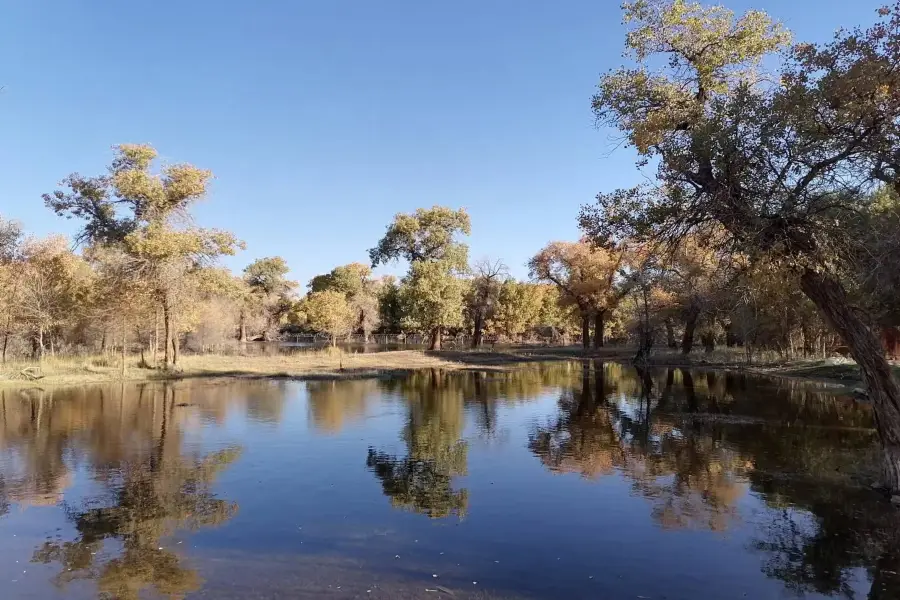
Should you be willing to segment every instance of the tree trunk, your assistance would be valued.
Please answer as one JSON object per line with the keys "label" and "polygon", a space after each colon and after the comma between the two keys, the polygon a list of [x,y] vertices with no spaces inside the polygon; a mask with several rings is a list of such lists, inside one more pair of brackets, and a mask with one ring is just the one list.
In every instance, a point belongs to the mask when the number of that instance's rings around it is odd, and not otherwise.
{"label": "tree trunk", "polygon": [[179,338],[177,334],[174,334],[172,341],[172,364],[173,368],[177,366],[179,355]]}
{"label": "tree trunk", "polygon": [[437,350],[441,350],[442,345],[442,341],[443,327],[439,326],[432,329],[431,336],[430,345],[429,349],[433,351]]}
{"label": "tree trunk", "polygon": [[831,276],[808,269],[803,272],[800,281],[802,291],[816,306],[825,319],[840,336],[849,349],[851,356],[859,366],[868,396],[873,405],[877,430],[883,447],[883,484],[893,493],[900,492],[900,386],[893,377],[880,342],[854,311],[840,282]]}
{"label": "tree trunk", "polygon": [[594,348],[602,348],[604,344],[605,330],[605,317],[606,311],[597,311],[594,316]]}
{"label": "tree trunk", "polygon": [[483,335],[484,317],[481,310],[478,310],[475,317],[471,347],[474,348],[478,348],[482,346],[483,340]]}
{"label": "tree trunk", "polygon": [[153,368],[156,368],[158,359],[157,354],[158,350],[159,330],[159,312],[157,307],[154,311],[154,330],[152,344],[152,356]]}
{"label": "tree trunk", "polygon": [[44,344],[43,340],[44,334],[44,330],[42,326],[38,327],[37,345],[36,349],[38,362],[42,362],[44,357]]}
{"label": "tree trunk", "polygon": [[239,332],[239,342],[243,344],[247,342],[247,337],[246,318],[243,310],[240,315]]}
{"label": "tree trunk", "polygon": [[591,324],[590,319],[590,315],[586,312],[582,314],[582,345],[585,350],[590,349],[590,328]]}
{"label": "tree trunk", "polygon": [[677,348],[677,342],[675,336],[673,325],[671,319],[668,318],[664,320],[664,324],[666,329],[667,339],[667,346],[671,349]]}
{"label": "tree trunk", "polygon": [[124,381],[126,369],[126,357],[127,335],[127,321],[125,315],[122,318],[122,336],[121,359],[121,364],[120,371],[121,377]]}
{"label": "tree trunk", "polygon": [[687,311],[685,317],[685,329],[682,341],[682,354],[686,355],[691,352],[693,345],[695,331],[700,312],[699,308],[692,304]]}
{"label": "tree trunk", "polygon": [[174,345],[174,327],[172,311],[169,305],[168,299],[164,299],[162,304],[163,314],[163,320],[165,341],[164,346],[164,368],[168,370],[175,366],[175,361],[173,353]]}
{"label": "tree trunk", "polygon": [[334,349],[336,346],[336,335],[333,333],[332,332],[331,339],[331,345]]}

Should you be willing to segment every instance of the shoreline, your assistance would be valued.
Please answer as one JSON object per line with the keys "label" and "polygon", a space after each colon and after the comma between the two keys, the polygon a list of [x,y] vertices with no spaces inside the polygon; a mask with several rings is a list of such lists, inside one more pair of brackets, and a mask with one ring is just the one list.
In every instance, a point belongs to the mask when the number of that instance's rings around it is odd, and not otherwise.
{"label": "shoreline", "polygon": [[[577,347],[517,347],[497,350],[445,350],[437,351],[403,350],[368,353],[340,353],[325,351],[270,356],[254,355],[184,355],[177,371],[169,371],[138,367],[136,357],[128,361],[124,380],[118,366],[95,366],[100,357],[46,359],[40,367],[45,375],[38,379],[28,379],[21,375],[22,369],[40,366],[35,362],[10,364],[0,368],[0,388],[38,388],[120,383],[141,383],[198,379],[218,379],[320,381],[399,377],[424,369],[495,371],[508,371],[529,363],[568,360],[597,360],[630,363],[634,352],[627,348],[604,348],[585,351]],[[826,384],[844,388],[845,392],[859,395],[862,383],[855,363],[841,359],[808,359],[747,365],[733,356],[697,354],[686,360],[683,354],[665,351],[651,357],[648,366],[654,368],[685,368],[718,370]],[[895,366],[895,372],[900,376],[900,366]]]}

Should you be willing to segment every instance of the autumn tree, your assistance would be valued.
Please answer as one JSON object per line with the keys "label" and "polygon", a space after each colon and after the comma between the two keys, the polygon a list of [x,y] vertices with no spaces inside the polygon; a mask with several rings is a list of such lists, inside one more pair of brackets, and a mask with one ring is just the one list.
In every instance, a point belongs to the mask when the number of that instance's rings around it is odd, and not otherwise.
{"label": "autumn tree", "polygon": [[23,258],[21,278],[19,282],[19,293],[16,298],[18,319],[26,325],[33,344],[33,356],[42,361],[45,351],[46,335],[74,316],[80,305],[79,296],[84,293],[85,263],[70,251],[67,240],[62,235],[41,240],[33,239],[24,241],[22,250]]}
{"label": "autumn tree", "polygon": [[464,285],[459,277],[468,271],[468,247],[457,240],[457,235],[470,233],[470,218],[464,209],[454,210],[436,205],[429,209],[417,209],[413,214],[397,214],[384,236],[369,253],[373,266],[400,259],[409,261],[409,272],[403,282],[401,296],[409,309],[408,321],[430,334],[430,349],[439,350],[445,328],[461,325],[462,317]]}
{"label": "autumn tree", "polygon": [[223,255],[233,254],[242,244],[229,232],[192,226],[188,219],[190,206],[206,194],[211,172],[186,164],[165,165],[157,173],[151,169],[158,153],[148,145],[125,144],[115,147],[115,156],[106,175],[88,178],[74,173],[61,182],[67,189],[43,195],[46,205],[60,215],[82,219],[86,223],[77,237],[78,241],[119,246],[138,264],[141,273],[153,290],[153,297],[162,311],[165,331],[164,361],[167,368],[175,367],[177,359],[177,343],[178,321],[191,295],[191,276]]}
{"label": "autumn tree", "polygon": [[465,309],[471,321],[473,334],[471,344],[474,349],[482,345],[484,331],[486,323],[493,315],[497,307],[502,283],[508,276],[508,267],[499,260],[482,259],[473,265],[473,276],[466,294],[465,303]]}
{"label": "autumn tree", "polygon": [[625,258],[625,246],[608,248],[595,247],[586,240],[576,242],[554,242],[548,245],[528,262],[531,277],[537,280],[554,284],[561,293],[561,300],[565,305],[577,307],[582,320],[583,348],[590,348],[590,332],[592,321],[594,326],[594,347],[602,347],[604,340],[604,328],[606,320],[627,290],[627,282],[622,280],[620,272]]}
{"label": "autumn tree", "polygon": [[21,252],[22,232],[21,226],[16,222],[7,220],[0,217],[0,325],[3,329],[2,350],[2,363],[6,362],[10,338],[13,333],[13,325],[17,314],[22,268]]}
{"label": "autumn tree", "polygon": [[352,332],[356,322],[356,313],[345,294],[334,290],[311,292],[303,301],[304,309],[310,326],[319,331],[326,332],[331,336],[332,345],[335,346],[338,336],[346,335]]}
{"label": "autumn tree", "polygon": [[447,265],[446,261],[418,261],[411,264],[410,269],[400,288],[401,303],[405,307],[404,324],[406,328],[421,330],[430,334],[430,350],[440,350],[442,337],[446,328],[462,326],[463,320],[463,300],[466,284],[456,271]]}
{"label": "autumn tree", "polygon": [[249,293],[242,312],[240,327],[240,341],[246,341],[246,323],[252,314],[260,314],[265,322],[263,333],[268,340],[277,336],[279,326],[293,305],[293,296],[297,283],[286,278],[289,271],[286,261],[280,257],[266,257],[254,261],[243,270],[243,278]]}
{"label": "autumn tree", "polygon": [[496,308],[490,322],[491,329],[501,332],[509,339],[514,340],[518,338],[530,328],[540,324],[541,311],[543,304],[545,288],[538,284],[516,281],[512,279],[508,279],[500,285]]}
{"label": "autumn tree", "polygon": [[400,292],[400,285],[395,277],[389,275],[381,278],[378,282],[376,287],[377,293],[379,317],[379,321],[383,330],[393,333],[398,333],[402,330],[403,310],[402,300]]}
{"label": "autumn tree", "polygon": [[311,293],[329,290],[344,294],[348,302],[357,316],[354,328],[362,331],[367,343],[371,333],[376,329],[380,321],[380,316],[378,292],[378,284],[371,276],[371,269],[366,265],[359,263],[353,263],[337,267],[327,274],[316,276],[310,281],[309,286]]}
{"label": "autumn tree", "polygon": [[900,3],[880,11],[883,20],[868,30],[838,31],[833,42],[824,45],[798,44],[792,47],[775,86],[758,69],[766,54],[786,48],[790,37],[780,25],[758,10],[737,17],[725,7],[707,7],[683,0],[640,0],[624,3],[625,21],[630,26],[625,48],[637,64],[605,74],[592,104],[599,122],[619,128],[643,159],[658,164],[659,194],[623,193],[600,195],[598,215],[586,225],[601,242],[634,234],[674,243],[700,226],[714,222],[726,232],[724,244],[748,254],[752,259],[782,261],[795,273],[795,280],[836,332],[840,334],[860,368],[875,409],[885,456],[885,483],[892,491],[900,491],[900,390],[876,337],[853,307],[835,269],[855,241],[846,237],[845,224],[858,209],[863,190],[877,180],[896,187],[900,80]]}
{"label": "autumn tree", "polygon": [[120,375],[125,378],[129,330],[138,322],[151,320],[156,308],[152,301],[152,290],[141,272],[141,263],[125,252],[121,247],[101,245],[87,250],[87,255],[94,270],[95,277],[91,284],[90,299],[82,309],[87,310],[93,320],[110,324],[113,329],[118,329],[120,342]]}

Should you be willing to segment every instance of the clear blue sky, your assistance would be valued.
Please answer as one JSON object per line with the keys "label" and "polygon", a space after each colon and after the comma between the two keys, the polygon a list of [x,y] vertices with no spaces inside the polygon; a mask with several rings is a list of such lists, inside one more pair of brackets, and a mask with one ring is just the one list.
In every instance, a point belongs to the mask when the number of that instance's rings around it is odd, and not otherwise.
{"label": "clear blue sky", "polygon": [[[364,260],[394,214],[436,204],[467,207],[472,218],[471,255],[501,258],[522,278],[526,259],[551,239],[575,239],[577,208],[601,192],[641,180],[628,150],[611,151],[610,133],[594,129],[589,101],[601,73],[619,64],[623,38],[618,0],[454,0],[267,0],[159,0],[152,2],[44,0],[3,0],[0,83],[0,215],[20,220],[32,233],[73,232],[76,226],[45,209],[40,197],[68,173],[100,174],[110,159],[110,146],[124,142],[152,142],[166,160],[191,162],[214,171],[216,178],[210,196],[195,211],[200,225],[230,229],[247,242],[247,250],[226,263],[237,271],[258,256],[282,255],[302,282],[339,264]],[[870,24],[882,0],[726,0],[733,9],[762,8],[785,22],[801,39],[826,40],[839,25]]]}

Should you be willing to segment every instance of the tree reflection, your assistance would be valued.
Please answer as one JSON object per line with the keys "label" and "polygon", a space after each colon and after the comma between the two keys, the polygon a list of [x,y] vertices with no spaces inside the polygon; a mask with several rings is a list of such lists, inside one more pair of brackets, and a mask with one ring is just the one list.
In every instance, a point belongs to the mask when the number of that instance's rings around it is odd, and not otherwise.
{"label": "tree reflection", "polygon": [[[60,585],[82,578],[96,579],[100,592],[121,600],[137,599],[141,590],[151,587],[163,595],[179,596],[199,588],[199,578],[193,570],[183,565],[178,555],[160,545],[165,537],[183,529],[191,530],[223,523],[236,513],[237,505],[215,497],[209,488],[218,474],[239,456],[238,449],[227,449],[202,457],[147,456],[143,461],[123,463],[114,473],[102,473],[109,490],[106,497],[93,499],[84,507],[66,507],[66,513],[79,535],[74,541],[47,542],[35,552],[33,561],[43,563],[60,562],[61,571],[54,581]],[[105,542],[116,541],[122,546],[118,556],[102,553]]]}
{"label": "tree reflection", "polygon": [[[181,530],[193,530],[222,523],[236,513],[237,505],[216,497],[211,488],[218,474],[239,456],[240,449],[232,447],[204,455],[183,453],[183,434],[211,409],[222,410],[215,404],[242,405],[248,414],[260,402],[271,408],[284,393],[271,386],[252,386],[239,390],[215,386],[165,385],[124,386],[84,388],[50,392],[39,390],[0,394],[0,449],[13,459],[4,462],[0,478],[0,508],[8,510],[9,505],[60,504],[76,532],[74,539],[48,541],[34,551],[33,561],[46,564],[57,563],[61,567],[53,582],[61,586],[75,580],[95,580],[102,598],[137,599],[147,588],[165,596],[179,597],[199,587],[199,577],[177,553],[165,548],[167,537]],[[76,470],[87,473],[101,490],[77,502],[63,498]],[[272,418],[268,407],[262,412]]]}
{"label": "tree reflection", "polygon": [[367,465],[381,482],[384,494],[390,498],[393,506],[413,511],[435,518],[453,515],[464,518],[468,505],[468,490],[453,488],[453,478],[465,475],[467,471],[468,444],[462,439],[464,420],[462,379],[435,370],[384,383],[386,388],[399,394],[406,403],[408,411],[407,421],[401,436],[407,448],[406,456],[398,456],[372,448],[368,450]]}
{"label": "tree reflection", "polygon": [[[738,519],[737,501],[752,490],[770,507],[770,521],[760,529],[752,547],[763,554],[763,571],[798,594],[813,593],[854,597],[854,578],[865,569],[871,581],[868,599],[900,598],[900,513],[867,487],[878,467],[872,417],[868,407],[795,382],[752,379],[743,376],[669,369],[644,372],[617,365],[582,364],[581,386],[561,390],[557,415],[531,432],[528,446],[549,470],[593,479],[616,473],[630,481],[635,493],[651,502],[653,519],[664,528],[690,527],[722,531]],[[865,465],[874,465],[871,475]]]}
{"label": "tree reflection", "polygon": [[548,391],[571,386],[571,379],[577,371],[571,362],[526,365],[513,371],[448,373],[438,370],[417,372],[407,377],[380,382],[381,389],[389,395],[401,398],[407,410],[406,423],[400,435],[407,451],[403,456],[370,447],[367,456],[367,466],[381,482],[384,494],[390,498],[393,506],[438,518],[453,515],[464,517],[468,508],[469,494],[467,489],[454,487],[454,479],[467,474],[468,444],[463,438],[466,415],[472,416],[482,438],[491,438],[496,434],[498,408],[503,405],[532,401]]}
{"label": "tree reflection", "polygon": [[379,392],[378,381],[373,379],[363,380],[333,381],[311,381],[306,384],[310,421],[316,429],[330,433],[337,433],[348,423],[361,419],[365,415],[366,407],[371,398]]}

